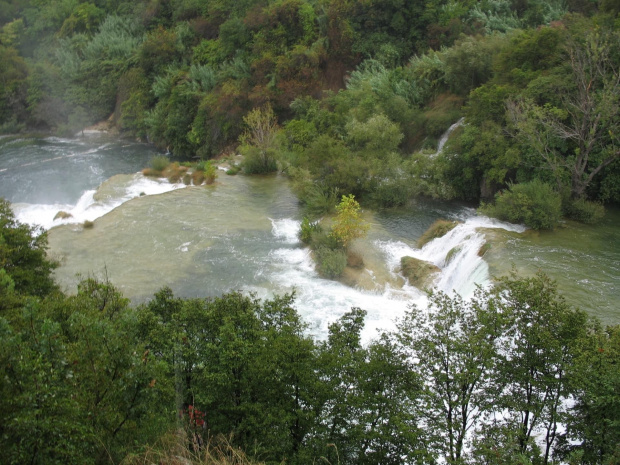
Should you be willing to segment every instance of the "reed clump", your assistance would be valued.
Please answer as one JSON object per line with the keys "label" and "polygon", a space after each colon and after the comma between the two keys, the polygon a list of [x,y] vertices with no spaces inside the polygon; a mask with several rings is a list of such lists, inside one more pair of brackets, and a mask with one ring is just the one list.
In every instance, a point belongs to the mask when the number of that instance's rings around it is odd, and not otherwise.
{"label": "reed clump", "polygon": [[139,454],[133,454],[126,457],[120,465],[149,465],[153,464],[166,465],[262,465],[262,463],[251,459],[241,450],[231,445],[231,438],[220,435],[210,439],[203,444],[188,436],[184,430],[174,433],[170,433],[164,436],[155,444]]}

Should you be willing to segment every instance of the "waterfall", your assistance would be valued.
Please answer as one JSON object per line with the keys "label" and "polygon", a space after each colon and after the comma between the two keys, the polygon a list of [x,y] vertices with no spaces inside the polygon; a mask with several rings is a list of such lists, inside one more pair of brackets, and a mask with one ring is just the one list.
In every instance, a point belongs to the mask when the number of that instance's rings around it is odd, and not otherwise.
{"label": "waterfall", "polygon": [[[183,183],[170,184],[166,179],[150,178],[144,177],[140,172],[133,175],[117,175],[109,179],[97,189],[89,189],[84,192],[75,204],[63,204],[59,203],[47,204],[38,204],[18,203],[12,204],[18,221],[34,226],[37,225],[47,229],[63,224],[77,224],[86,221],[93,221],[103,216],[124,203],[134,198],[147,195],[156,195],[186,187]],[[61,219],[55,217],[59,211],[69,213],[69,217]],[[102,194],[102,188],[105,184],[107,192]]]}
{"label": "waterfall", "polygon": [[435,283],[440,290],[449,293],[455,292],[464,297],[471,297],[477,285],[485,286],[491,283],[487,264],[481,257],[479,253],[486,241],[483,233],[479,232],[477,228],[502,229],[518,232],[522,232],[526,229],[524,226],[507,223],[481,216],[471,216],[442,237],[432,240],[414,253],[414,257],[434,264],[442,270]]}
{"label": "waterfall", "polygon": [[438,144],[437,151],[431,156],[433,157],[437,156],[442,152],[443,148],[452,132],[458,127],[463,125],[464,121],[464,116],[448,128],[441,137]]}

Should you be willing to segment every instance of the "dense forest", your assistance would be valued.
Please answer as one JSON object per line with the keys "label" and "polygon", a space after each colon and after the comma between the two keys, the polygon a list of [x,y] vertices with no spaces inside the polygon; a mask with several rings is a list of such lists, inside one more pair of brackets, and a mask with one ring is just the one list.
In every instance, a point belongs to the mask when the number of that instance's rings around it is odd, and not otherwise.
{"label": "dense forest", "polygon": [[[281,170],[293,179],[299,198],[313,215],[332,210],[342,195],[352,194],[364,205],[387,207],[402,205],[415,195],[480,202],[485,213],[538,228],[553,228],[562,216],[594,222],[603,214],[602,203],[620,201],[620,39],[617,0],[487,0],[433,0],[428,2],[331,0],[228,1],[224,0],[124,1],[33,0],[23,1],[3,0],[1,9],[0,132],[39,130],[73,134],[90,124],[106,119],[124,135],[149,141],[179,157],[207,159],[237,150],[244,154],[247,174]],[[462,121],[442,153],[436,153],[439,136],[456,121]]]}
{"label": "dense forest", "polygon": [[[0,134],[33,132],[69,135],[104,120],[122,136],[147,141],[183,160],[207,160],[239,151],[245,174],[280,172],[288,176],[308,215],[301,227],[312,243],[320,225],[312,220],[326,213],[356,215],[360,204],[380,208],[402,206],[415,196],[474,202],[486,214],[551,230],[563,216],[592,223],[603,215],[603,204],[620,202],[620,2],[616,0],[430,0],[423,2],[360,0],[0,0]],[[354,308],[330,327],[326,340],[313,339],[295,308],[295,294],[266,300],[236,292],[209,299],[180,299],[164,287],[147,303],[134,307],[108,280],[83,279],[74,296],[62,293],[51,277],[57,264],[46,256],[47,234],[17,221],[8,203],[0,200],[0,457],[7,464],[287,463],[372,464],[614,464],[620,461],[620,326],[604,328],[561,297],[549,277],[505,276],[469,301],[434,291],[427,310],[412,307],[396,328],[362,345],[365,310]],[[454,130],[442,151],[438,141],[450,126]]]}

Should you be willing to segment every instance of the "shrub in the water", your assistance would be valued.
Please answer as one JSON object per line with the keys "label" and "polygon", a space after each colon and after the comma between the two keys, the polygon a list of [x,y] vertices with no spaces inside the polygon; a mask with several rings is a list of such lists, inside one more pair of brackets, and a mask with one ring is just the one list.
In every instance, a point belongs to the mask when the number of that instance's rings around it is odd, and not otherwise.
{"label": "shrub in the water", "polygon": [[522,223],[534,229],[553,229],[558,223],[561,217],[561,195],[549,185],[536,179],[526,183],[510,185],[509,190],[498,193],[495,198],[495,204],[483,204],[479,210],[483,214],[514,223]]}
{"label": "shrub in the water", "polygon": [[324,277],[332,279],[341,276],[347,264],[347,257],[346,252],[342,249],[333,249],[326,247],[321,247],[315,250],[317,262],[317,268],[320,275]]}
{"label": "shrub in the water", "polygon": [[563,207],[566,217],[588,224],[594,224],[601,220],[605,214],[605,209],[603,205],[599,203],[589,201],[582,198],[575,200],[569,200],[565,201]]}

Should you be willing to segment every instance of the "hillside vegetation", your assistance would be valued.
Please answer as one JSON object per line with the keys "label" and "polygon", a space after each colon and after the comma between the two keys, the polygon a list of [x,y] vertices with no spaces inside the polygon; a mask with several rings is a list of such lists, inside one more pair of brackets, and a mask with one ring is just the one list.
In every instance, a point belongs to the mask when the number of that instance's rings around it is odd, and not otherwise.
{"label": "hillside vegetation", "polygon": [[[384,207],[403,205],[416,195],[486,202],[485,213],[536,227],[553,227],[562,215],[593,222],[602,214],[602,203],[620,200],[619,22],[617,1],[467,0],[432,0],[427,2],[332,0],[229,1],[225,0],[152,0],[146,1],[4,0],[0,14],[0,133],[34,129],[73,134],[91,123],[107,119],[124,135],[149,141],[179,157],[206,159],[237,148],[245,155],[247,174],[282,170],[294,180],[298,196],[313,215],[332,210],[341,196],[353,194],[362,204]],[[442,153],[435,154],[440,134],[464,115],[464,124],[456,130]],[[492,204],[502,192],[507,196],[495,210]],[[549,189],[557,199],[541,204]],[[518,184],[532,183],[529,188],[514,189]]]}

